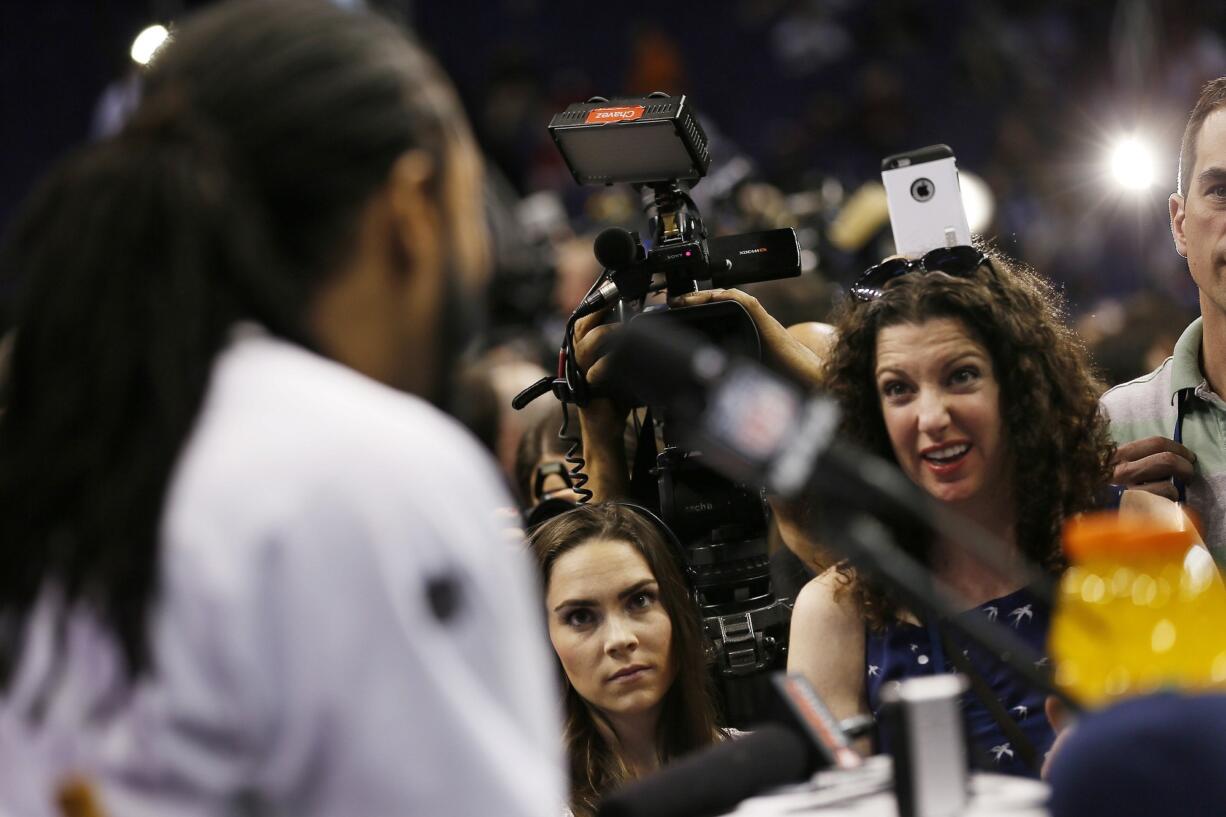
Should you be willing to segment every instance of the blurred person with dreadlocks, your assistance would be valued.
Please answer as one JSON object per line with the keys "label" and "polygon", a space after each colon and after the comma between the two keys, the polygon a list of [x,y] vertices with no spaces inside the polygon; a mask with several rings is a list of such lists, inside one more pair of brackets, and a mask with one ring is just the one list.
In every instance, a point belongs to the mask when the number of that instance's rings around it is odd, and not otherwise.
{"label": "blurred person with dreadlocks", "polygon": [[297,815],[546,814],[563,798],[558,718],[542,623],[527,557],[489,544],[504,535],[495,509],[511,504],[495,469],[474,440],[429,403],[445,403],[453,356],[462,348],[466,306],[486,275],[480,161],[454,93],[436,66],[389,21],[319,1],[234,2],[210,7],[178,30],[148,76],[146,99],[122,132],[82,150],[42,181],[6,241],[3,269],[25,281],[15,316],[8,408],[0,421],[0,810],[35,817],[59,813],[57,799],[79,812],[127,817],[248,813]]}

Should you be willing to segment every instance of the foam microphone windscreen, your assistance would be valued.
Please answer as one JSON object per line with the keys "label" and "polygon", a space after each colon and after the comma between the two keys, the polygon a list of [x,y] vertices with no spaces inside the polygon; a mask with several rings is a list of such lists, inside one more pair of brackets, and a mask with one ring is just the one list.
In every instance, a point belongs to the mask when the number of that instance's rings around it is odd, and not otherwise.
{"label": "foam microphone windscreen", "polygon": [[617,227],[609,227],[599,233],[595,239],[593,248],[595,256],[600,264],[607,269],[620,270],[627,268],[637,259],[638,247],[633,235],[627,230]]}
{"label": "foam microphone windscreen", "polygon": [[680,759],[659,772],[631,783],[609,794],[603,799],[598,812],[599,817],[703,817],[729,811],[742,800],[775,786],[802,781],[811,773],[812,760],[802,738],[785,728],[777,725],[766,725],[748,735],[723,742]]}

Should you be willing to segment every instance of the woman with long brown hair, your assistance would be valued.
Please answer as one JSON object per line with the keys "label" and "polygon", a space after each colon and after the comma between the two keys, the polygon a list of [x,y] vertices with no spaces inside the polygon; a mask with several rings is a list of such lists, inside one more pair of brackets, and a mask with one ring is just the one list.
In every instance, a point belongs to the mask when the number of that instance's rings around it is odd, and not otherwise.
{"label": "woman with long brown hair", "polygon": [[722,739],[726,734],[718,725],[701,622],[681,569],[680,557],[658,524],[639,509],[615,503],[583,505],[541,525],[530,538],[543,578],[549,634],[563,673],[566,747],[571,775],[570,808],[576,817],[593,815],[602,795],[617,785],[653,771],[678,756]]}

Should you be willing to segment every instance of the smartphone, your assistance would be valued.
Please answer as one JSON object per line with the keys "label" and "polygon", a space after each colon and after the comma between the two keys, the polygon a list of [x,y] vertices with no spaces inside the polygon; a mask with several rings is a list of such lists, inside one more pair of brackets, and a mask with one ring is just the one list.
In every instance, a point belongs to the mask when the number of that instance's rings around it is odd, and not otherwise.
{"label": "smartphone", "polygon": [[955,157],[950,147],[940,144],[888,157],[882,161],[882,180],[886,192],[889,215],[897,253],[908,258],[916,258],[933,249],[950,246],[967,245],[971,243],[970,231],[961,195]]}

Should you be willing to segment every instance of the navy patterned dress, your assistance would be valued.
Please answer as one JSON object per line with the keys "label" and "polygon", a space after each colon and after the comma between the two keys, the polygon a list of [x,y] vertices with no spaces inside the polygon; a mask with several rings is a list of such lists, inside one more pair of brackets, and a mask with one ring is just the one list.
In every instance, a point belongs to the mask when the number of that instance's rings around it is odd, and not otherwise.
{"label": "navy patterned dress", "polygon": [[[958,671],[939,644],[934,647],[931,628],[896,621],[882,632],[868,631],[866,635],[866,685],[869,706],[875,717],[881,708],[880,691],[884,683],[926,675]],[[1028,686],[992,656],[975,645],[965,643],[957,634],[948,633],[947,638],[953,647],[962,650],[972,665],[988,683],[1005,708],[1034,746],[1041,758],[1050,748],[1055,737],[1044,712],[1045,694]],[[962,616],[985,615],[1013,629],[1017,635],[1043,657],[1039,663],[1046,664],[1046,644],[1051,611],[1023,589],[964,612]],[[962,704],[972,740],[1001,773],[1035,777],[1038,773],[1027,766],[991,713],[970,689],[963,695]],[[883,735],[878,750],[889,752],[888,738]]]}

